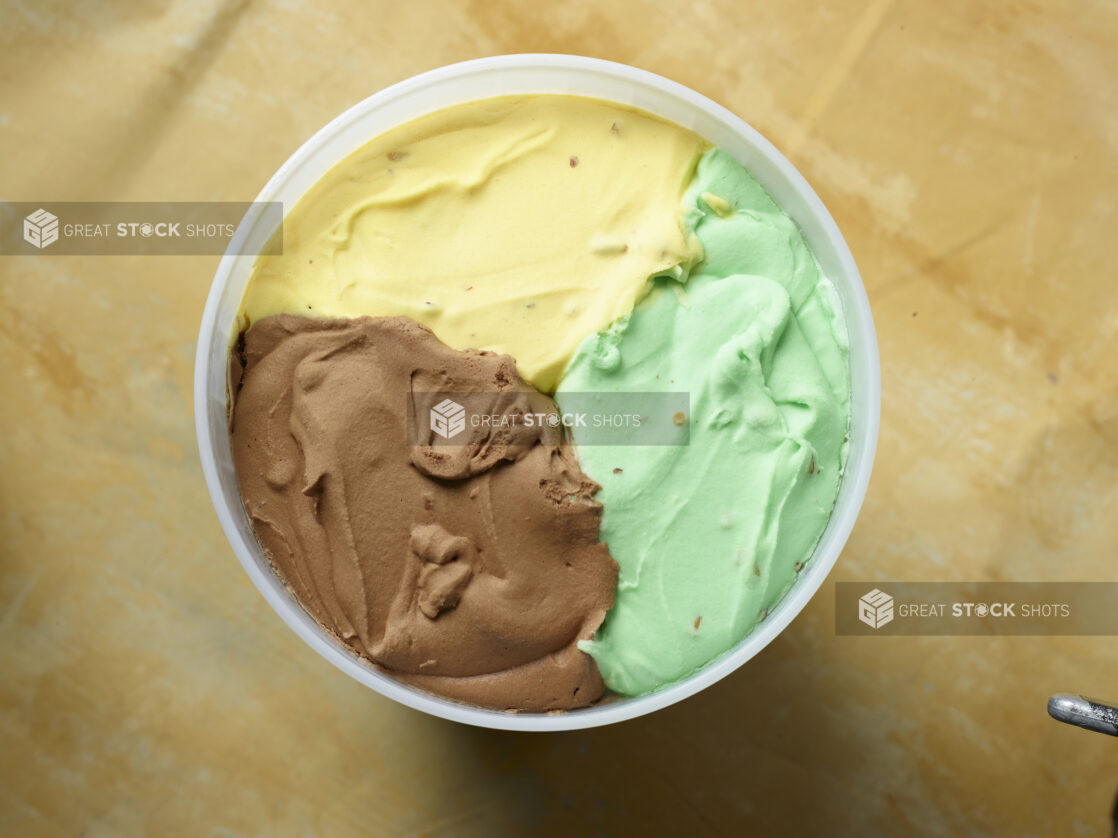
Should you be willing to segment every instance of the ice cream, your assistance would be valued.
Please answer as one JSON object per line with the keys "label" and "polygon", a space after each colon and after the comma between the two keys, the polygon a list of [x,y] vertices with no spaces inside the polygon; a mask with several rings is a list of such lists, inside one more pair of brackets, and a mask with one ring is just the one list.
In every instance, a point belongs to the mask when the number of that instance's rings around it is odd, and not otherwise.
{"label": "ice cream", "polygon": [[618,568],[598,536],[600,506],[592,497],[598,486],[581,472],[568,445],[526,425],[470,427],[454,445],[431,434],[409,438],[409,410],[425,410],[423,400],[436,391],[482,393],[492,414],[514,416],[553,403],[521,380],[510,357],[448,348],[423,326],[405,318],[322,319],[281,315],[258,320],[244,335],[233,366],[236,391],[232,430],[234,459],[242,497],[259,542],[297,599],[319,623],[397,678],[443,696],[498,709],[546,711],[581,707],[600,698],[604,689],[593,660],[577,648],[577,641],[590,638],[613,601]]}
{"label": "ice cream", "polygon": [[507,96],[471,102],[435,112],[385,132],[339,163],[304,196],[284,220],[283,255],[259,258],[242,307],[247,324],[278,312],[316,316],[405,315],[432,328],[441,340],[455,348],[489,349],[514,356],[523,377],[545,392],[551,391],[579,342],[628,313],[644,292],[650,275],[688,265],[700,256],[696,242],[681,230],[678,204],[706,142],[691,132],[642,111],[603,101],[570,96]]}
{"label": "ice cream", "polygon": [[595,658],[610,689],[627,695],[641,694],[681,679],[737,644],[761,621],[787,591],[821,535],[835,501],[844,462],[849,411],[849,378],[845,329],[832,294],[800,232],[744,167],[717,148],[703,156],[684,202],[686,224],[700,239],[706,255],[684,285],[662,279],[656,292],[610,329],[585,339],[565,372],[556,397],[562,407],[566,392],[687,391],[692,395],[688,446],[579,446],[582,469],[602,486],[602,535],[621,568],[616,603],[595,639],[579,645]]}
{"label": "ice cream", "polygon": [[[609,691],[636,696],[684,678],[742,641],[782,598],[813,551],[834,506],[845,458],[850,386],[844,324],[834,295],[799,230],[742,165],[681,126],[621,105],[576,97],[540,95],[484,99],[436,112],[390,130],[351,154],[314,185],[284,219],[283,254],[258,258],[241,309],[242,340],[235,354],[234,458],[243,499],[258,540],[297,599],[321,624],[395,678],[447,697],[500,710],[547,711],[586,707]],[[409,439],[434,395],[461,392],[481,399],[488,415],[514,419],[572,401],[576,394],[627,393],[687,393],[689,410],[651,418],[650,427],[685,426],[688,445],[599,445],[538,426],[472,425],[452,444],[429,429]],[[642,395],[631,406],[641,416],[659,403]]]}

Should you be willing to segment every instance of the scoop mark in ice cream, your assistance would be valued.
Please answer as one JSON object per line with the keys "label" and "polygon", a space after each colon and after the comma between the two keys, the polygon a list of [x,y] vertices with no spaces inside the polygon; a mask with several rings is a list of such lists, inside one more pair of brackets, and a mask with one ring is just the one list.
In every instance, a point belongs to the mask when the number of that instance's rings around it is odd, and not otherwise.
{"label": "scoop mark in ice cream", "polygon": [[568,445],[542,440],[542,430],[518,424],[467,429],[465,444],[448,444],[433,433],[418,445],[407,445],[408,401],[439,391],[488,393],[491,413],[528,412],[555,405],[521,379],[510,357],[448,348],[424,327],[406,318],[317,319],[283,315],[257,321],[243,336],[241,385],[235,399],[232,434],[235,464],[244,503],[258,540],[295,596],[317,621],[400,680],[448,697],[494,708],[543,711],[586,706],[601,697],[604,687],[593,660],[576,646],[592,636],[613,601],[618,567],[598,538],[600,505],[593,497],[599,486],[582,473]]}

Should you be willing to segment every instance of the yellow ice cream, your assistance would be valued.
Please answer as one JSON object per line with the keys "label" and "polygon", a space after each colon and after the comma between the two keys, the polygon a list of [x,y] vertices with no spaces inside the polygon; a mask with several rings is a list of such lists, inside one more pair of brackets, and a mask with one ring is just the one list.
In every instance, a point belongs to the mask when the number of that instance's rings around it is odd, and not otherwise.
{"label": "yellow ice cream", "polygon": [[380,135],[346,158],[315,184],[284,219],[283,255],[258,257],[241,312],[250,323],[277,312],[324,316],[405,315],[425,324],[451,347],[489,349],[512,355],[525,379],[550,392],[582,339],[628,313],[647,290],[649,277],[697,262],[703,249],[681,224],[680,201],[706,143],[697,135],[647,113],[604,101],[571,96],[529,95],[479,100],[429,114]]}

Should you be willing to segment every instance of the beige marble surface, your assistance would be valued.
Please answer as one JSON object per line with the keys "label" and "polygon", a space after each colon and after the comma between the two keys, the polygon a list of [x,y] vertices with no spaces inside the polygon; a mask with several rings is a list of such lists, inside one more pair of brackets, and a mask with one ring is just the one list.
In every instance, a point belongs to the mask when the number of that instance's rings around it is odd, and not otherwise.
{"label": "beige marble surface", "polygon": [[833,579],[1115,579],[1118,568],[1118,278],[1112,257],[1118,232],[1118,8],[1113,3],[940,0],[845,2],[387,2],[339,3],[0,1],[0,198],[11,200],[248,200],[302,140],[340,111],[383,86],[446,62],[511,51],[575,52],[633,63],[690,85],[741,114],[787,153],[829,205],[861,266],[879,328],[885,401],[878,463],[862,517],[829,583],[798,620],[745,669],[683,705],[609,729],[555,736],[512,735],[459,727],[398,707],[339,674],[287,630],[250,585],[223,538],[201,479],[190,414],[194,337],[217,257],[0,257],[0,834],[18,836],[239,835],[752,834],[1101,836],[1118,781],[1118,741],[1051,723],[1043,710],[1048,693],[1067,689],[1118,699],[1118,638],[835,638],[831,627]]}

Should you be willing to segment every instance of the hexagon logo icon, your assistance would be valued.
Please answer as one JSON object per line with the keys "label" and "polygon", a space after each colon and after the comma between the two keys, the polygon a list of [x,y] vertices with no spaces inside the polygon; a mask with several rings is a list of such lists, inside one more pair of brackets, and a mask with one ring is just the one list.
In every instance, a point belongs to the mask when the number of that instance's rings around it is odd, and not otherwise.
{"label": "hexagon logo icon", "polygon": [[883,627],[894,619],[894,599],[886,593],[876,588],[859,598],[859,620],[874,629]]}
{"label": "hexagon logo icon", "polygon": [[42,249],[48,246],[57,240],[59,236],[58,230],[59,224],[57,216],[41,208],[24,218],[23,235],[24,240],[37,248]]}
{"label": "hexagon logo icon", "polygon": [[433,432],[444,439],[449,439],[460,433],[465,427],[465,408],[461,405],[448,398],[435,405],[430,411],[430,427]]}

